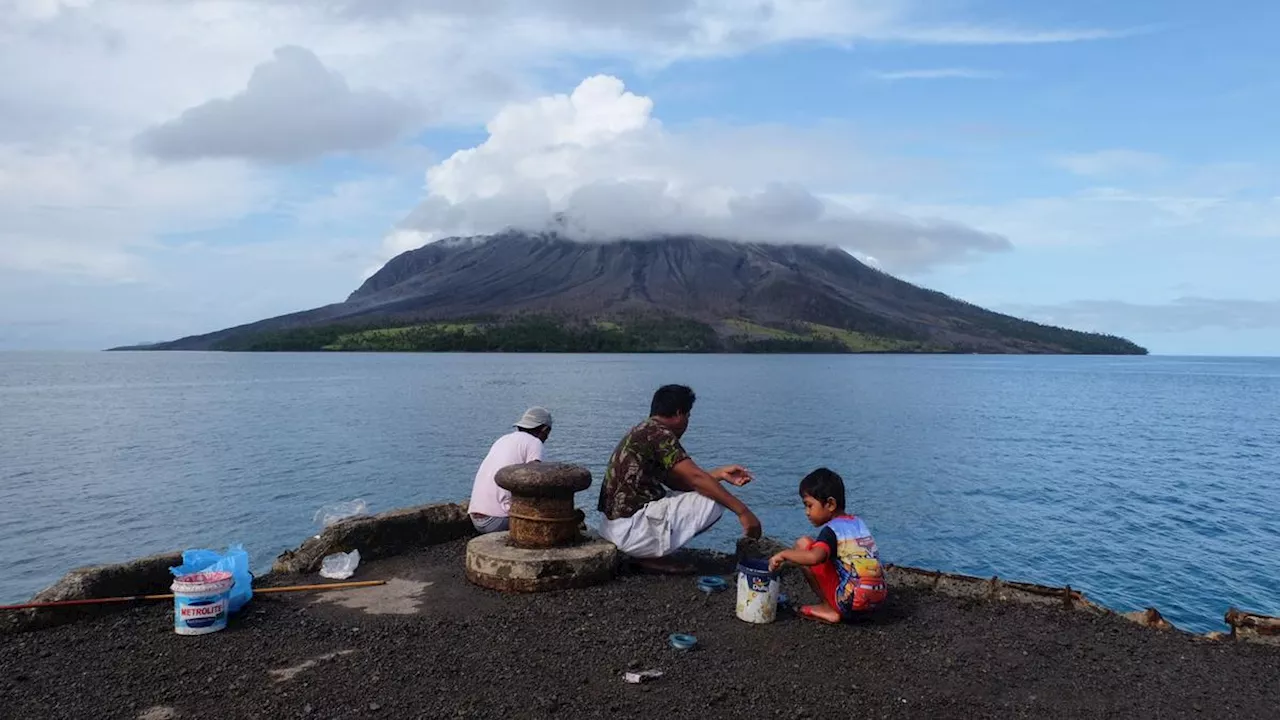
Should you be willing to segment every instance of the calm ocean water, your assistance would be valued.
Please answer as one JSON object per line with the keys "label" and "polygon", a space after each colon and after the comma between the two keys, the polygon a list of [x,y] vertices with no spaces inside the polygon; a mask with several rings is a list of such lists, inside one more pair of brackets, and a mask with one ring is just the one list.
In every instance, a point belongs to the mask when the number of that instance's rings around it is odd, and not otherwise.
{"label": "calm ocean water", "polygon": [[[889,562],[1082,588],[1092,598],[1122,611],[1154,605],[1187,630],[1218,629],[1228,605],[1280,616],[1280,359],[909,356],[651,356],[0,353],[0,602],[23,600],[71,568],[178,548],[245,543],[262,571],[276,554],[315,533],[312,516],[323,504],[363,497],[376,512],[403,505],[467,498],[472,473],[490,444],[530,404],[546,404],[557,417],[547,457],[585,464],[597,479],[578,504],[592,509],[605,461],[621,433],[645,415],[652,390],[663,382],[687,382],[700,394],[685,444],[704,466],[741,461],[758,479],[741,493],[772,535],[788,539],[809,530],[796,497],[796,483],[807,470],[827,464],[846,476],[851,507],[867,519]],[[729,549],[738,526],[730,515],[699,544]]]}

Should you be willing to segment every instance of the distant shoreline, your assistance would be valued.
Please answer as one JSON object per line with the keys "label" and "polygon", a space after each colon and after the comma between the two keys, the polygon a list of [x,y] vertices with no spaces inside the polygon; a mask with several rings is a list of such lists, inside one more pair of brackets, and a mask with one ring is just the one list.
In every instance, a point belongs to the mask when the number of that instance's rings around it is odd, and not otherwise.
{"label": "distant shoreline", "polygon": [[[889,356],[979,356],[1002,357],[1149,357],[1150,353],[1090,353],[1068,352],[983,352],[952,350],[910,351],[857,351],[801,350],[757,351],[725,350],[699,351],[676,349],[632,350],[623,351],[601,350],[369,350],[334,350],[330,349],[284,350],[169,349],[141,346],[124,346],[103,349],[96,352],[131,352],[162,353],[207,352],[230,354],[257,354],[294,353],[335,355],[396,354],[537,355],[712,355],[733,356],[756,355],[797,356],[839,356],[862,355]],[[1202,356],[1204,357],[1227,358],[1235,356]],[[1163,357],[1183,357],[1179,356],[1158,356]]]}
{"label": "distant shoreline", "polygon": [[581,320],[536,316],[508,318],[478,318],[409,322],[372,322],[277,328],[258,324],[157,344],[114,347],[108,351],[208,350],[250,352],[451,352],[705,354],[952,354],[1011,355],[1148,355],[1148,350],[1122,338],[1040,326],[1019,336],[995,334],[968,340],[956,339],[945,327],[892,334],[870,329],[862,331],[809,322],[794,321],[765,324],[740,318],[709,322],[674,316],[627,317],[610,320]]}

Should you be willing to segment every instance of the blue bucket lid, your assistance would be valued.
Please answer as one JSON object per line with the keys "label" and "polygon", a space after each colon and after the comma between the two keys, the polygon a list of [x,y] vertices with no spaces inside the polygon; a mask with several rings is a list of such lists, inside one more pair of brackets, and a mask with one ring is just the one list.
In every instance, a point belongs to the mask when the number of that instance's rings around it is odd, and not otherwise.
{"label": "blue bucket lid", "polygon": [[738,568],[740,572],[747,574],[773,576],[773,574],[768,568],[768,558],[745,558],[739,562]]}
{"label": "blue bucket lid", "polygon": [[706,592],[711,592],[725,589],[728,583],[722,578],[718,576],[703,576],[698,578],[697,583],[698,588]]}
{"label": "blue bucket lid", "polygon": [[669,643],[673,648],[681,650],[687,650],[692,648],[697,645],[697,640],[693,635],[674,633],[669,636]]}

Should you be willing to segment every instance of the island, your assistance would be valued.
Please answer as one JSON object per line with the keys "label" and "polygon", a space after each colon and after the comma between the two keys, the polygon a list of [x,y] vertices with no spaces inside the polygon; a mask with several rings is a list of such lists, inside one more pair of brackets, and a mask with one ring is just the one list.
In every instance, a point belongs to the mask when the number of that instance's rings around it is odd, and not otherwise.
{"label": "island", "polygon": [[573,239],[551,232],[536,234],[512,231],[494,235],[448,238],[398,255],[368,279],[343,302],[171,341],[114,350],[505,352],[882,353],[1078,354],[1144,355],[1147,349],[1121,337],[1044,325],[999,313],[910,283],[865,264],[840,247],[755,243],[685,235],[603,242]]}

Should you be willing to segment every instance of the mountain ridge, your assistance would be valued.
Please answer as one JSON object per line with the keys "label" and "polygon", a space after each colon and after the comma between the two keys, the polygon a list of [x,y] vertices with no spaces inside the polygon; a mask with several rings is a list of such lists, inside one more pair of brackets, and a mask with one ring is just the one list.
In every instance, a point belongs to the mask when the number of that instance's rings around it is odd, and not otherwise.
{"label": "mountain ridge", "polygon": [[[850,337],[876,339],[872,345],[891,351],[932,352],[1145,354],[1146,350],[1118,337],[1051,327],[1001,314],[901,280],[864,264],[842,249],[819,246],[739,242],[689,235],[603,242],[571,240],[554,233],[508,232],[487,236],[449,238],[396,255],[341,302],[151,346],[144,349],[267,349],[273,342],[253,342],[254,337],[337,339],[316,331],[337,327],[354,333],[399,328],[442,328],[472,336],[470,341],[431,339],[426,329],[417,333],[419,347],[404,347],[404,337],[396,339],[398,349],[450,349],[455,346],[505,350],[512,343],[499,339],[503,327],[540,322],[544,332],[557,323],[581,337],[562,341],[570,345],[611,329],[625,331],[639,322],[694,323],[715,333],[694,344],[708,351],[745,351],[774,346],[792,350],[810,340],[818,349],[856,351],[863,343]],[[273,344],[292,349],[346,349],[340,341],[312,347],[300,340]],[[596,338],[589,345],[618,345]],[[490,343],[473,340],[488,334]],[[680,325],[682,335],[693,326]]]}

